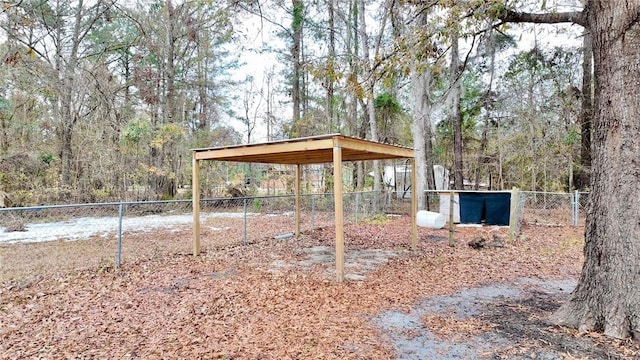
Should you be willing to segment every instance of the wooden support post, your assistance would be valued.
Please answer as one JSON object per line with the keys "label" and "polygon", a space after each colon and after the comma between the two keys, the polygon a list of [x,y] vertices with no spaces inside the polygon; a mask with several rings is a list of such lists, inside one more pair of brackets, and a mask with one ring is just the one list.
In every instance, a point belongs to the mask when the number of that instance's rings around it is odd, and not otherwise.
{"label": "wooden support post", "polygon": [[449,244],[450,248],[455,246],[454,235],[454,198],[455,194],[452,190],[450,193],[449,212]]}
{"label": "wooden support post", "polygon": [[517,187],[513,187],[511,193],[510,210],[509,233],[509,241],[512,242],[514,241],[517,235],[518,226],[519,218],[519,214],[518,210],[520,206],[519,201],[520,195],[520,191]]}
{"label": "wooden support post", "polygon": [[412,190],[411,195],[411,222],[412,230],[411,246],[414,251],[417,247],[417,240],[418,236],[417,225],[417,217],[418,205],[417,201],[418,195],[416,190],[417,188],[417,170],[416,161],[414,157],[411,162],[412,164],[411,186]]}
{"label": "wooden support post", "polygon": [[342,176],[342,148],[339,146],[333,146],[333,162],[334,168],[333,172],[334,178],[334,195],[335,217],[336,256],[336,274],[338,283],[344,281],[344,228],[343,209]]}
{"label": "wooden support post", "polygon": [[193,222],[193,255],[198,256],[201,250],[200,237],[200,195],[199,172],[199,163],[195,156],[195,151],[192,161],[192,200]]}
{"label": "wooden support post", "polygon": [[295,177],[295,218],[296,224],[295,233],[296,237],[300,235],[301,211],[301,165],[297,164],[296,168]]}

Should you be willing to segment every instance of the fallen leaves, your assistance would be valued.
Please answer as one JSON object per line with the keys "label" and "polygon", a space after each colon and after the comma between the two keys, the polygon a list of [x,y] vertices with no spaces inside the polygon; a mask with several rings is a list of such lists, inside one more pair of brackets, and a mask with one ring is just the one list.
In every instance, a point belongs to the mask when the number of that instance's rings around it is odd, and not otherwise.
{"label": "fallen leaves", "polygon": [[422,317],[422,322],[433,334],[439,338],[448,340],[454,343],[470,336],[474,336],[486,331],[492,330],[492,325],[474,317],[459,319],[449,314],[428,314]]}
{"label": "fallen leaves", "polygon": [[[371,319],[387,309],[410,310],[422,299],[490,283],[511,281],[520,277],[546,278],[575,277],[581,269],[581,229],[522,227],[529,240],[505,244],[504,248],[494,248],[476,251],[465,245],[473,237],[499,235],[506,239],[506,229],[456,228],[456,248],[447,245],[447,230],[421,229],[417,251],[409,251],[410,228],[408,217],[403,217],[384,223],[346,226],[346,244],[348,250],[380,249],[395,254],[373,265],[360,263],[353,270],[365,270],[362,281],[334,282],[334,263],[308,262],[309,248],[334,245],[333,226],[309,231],[298,238],[274,240],[275,228],[263,229],[266,237],[247,246],[203,239],[204,255],[199,258],[183,255],[146,256],[126,263],[122,271],[109,270],[99,273],[92,269],[47,276],[20,287],[16,280],[4,281],[0,289],[0,358],[53,357],[142,358],[279,359],[386,359],[395,357],[394,349]],[[474,334],[492,325],[474,319],[456,320],[444,313],[422,319],[434,333],[447,337],[456,334]],[[159,240],[167,241],[167,234],[138,234],[152,249]],[[172,233],[176,243],[189,243],[190,232]]]}

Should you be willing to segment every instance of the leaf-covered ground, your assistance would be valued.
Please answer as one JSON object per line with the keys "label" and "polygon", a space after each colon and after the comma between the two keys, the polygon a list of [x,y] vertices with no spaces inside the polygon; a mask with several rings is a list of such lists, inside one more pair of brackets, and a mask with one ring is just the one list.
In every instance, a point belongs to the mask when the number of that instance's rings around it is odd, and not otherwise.
{"label": "leaf-covered ground", "polygon": [[[583,234],[581,228],[565,227],[523,226],[521,238],[502,247],[473,250],[466,242],[477,237],[506,239],[506,228],[455,228],[456,247],[448,247],[446,230],[420,229],[419,247],[413,252],[409,246],[409,218],[403,217],[380,223],[349,225],[346,230],[346,269],[350,280],[337,284],[331,249],[334,240],[332,227],[311,231],[298,238],[279,240],[268,239],[244,246],[204,247],[206,253],[196,259],[188,254],[127,263],[118,272],[108,267],[23,280],[5,280],[0,285],[0,358],[102,358],[305,359],[365,359],[420,358],[420,352],[400,347],[398,339],[435,339],[445,345],[434,352],[445,358],[456,358],[456,345],[467,344],[463,354],[465,358],[512,359],[638,358],[638,345],[548,325],[544,318],[566,298],[567,291],[540,291],[541,284],[572,282],[578,277],[582,261]],[[474,310],[460,315],[448,300],[464,294],[473,305],[475,290],[488,287],[517,288],[518,296],[500,296],[475,300]],[[411,327],[394,328],[383,320],[389,314],[412,314],[421,309],[419,321]],[[189,230],[170,234],[189,244]],[[149,242],[167,235],[143,234]],[[438,300],[449,305],[438,307]]]}

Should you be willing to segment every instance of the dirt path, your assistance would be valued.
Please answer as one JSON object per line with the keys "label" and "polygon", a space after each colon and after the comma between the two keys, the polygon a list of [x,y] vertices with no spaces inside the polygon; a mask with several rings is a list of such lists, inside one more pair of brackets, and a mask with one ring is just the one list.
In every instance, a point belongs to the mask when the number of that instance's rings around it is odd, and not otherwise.
{"label": "dirt path", "polygon": [[623,342],[618,343],[596,337],[578,336],[576,332],[550,325],[546,318],[566,300],[575,285],[575,280],[540,280],[528,278],[520,278],[510,284],[493,284],[461,291],[449,296],[441,296],[427,299],[409,313],[389,311],[376,318],[375,322],[381,327],[394,345],[398,359],[508,359],[512,360],[529,359],[556,360],[571,359],[637,359],[639,355]]}

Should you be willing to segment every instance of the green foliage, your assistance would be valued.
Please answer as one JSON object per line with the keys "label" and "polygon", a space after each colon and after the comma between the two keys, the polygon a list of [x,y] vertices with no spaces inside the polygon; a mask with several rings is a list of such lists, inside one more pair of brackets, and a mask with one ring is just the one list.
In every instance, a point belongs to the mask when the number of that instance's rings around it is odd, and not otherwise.
{"label": "green foliage", "polygon": [[254,198],[253,201],[253,207],[254,211],[259,213],[261,211],[262,207],[262,203],[261,199],[257,198]]}
{"label": "green foliage", "polygon": [[363,223],[368,224],[384,224],[389,222],[390,218],[385,214],[378,214],[364,220]]}
{"label": "green foliage", "polygon": [[397,98],[392,94],[388,92],[384,92],[374,99],[374,105],[376,109],[376,119],[378,126],[378,138],[385,142],[399,144],[405,144],[409,143],[411,138],[410,131],[410,117],[406,115],[404,110]]}
{"label": "green foliage", "polygon": [[40,156],[41,159],[45,164],[50,165],[54,162],[55,159],[54,154],[48,151],[44,151],[46,152],[42,152]]}
{"label": "green foliage", "polygon": [[304,4],[302,0],[294,1],[293,14],[292,28],[295,32],[296,31],[300,30],[304,21]]}
{"label": "green foliage", "polygon": [[517,81],[523,76],[542,78],[550,73],[550,63],[543,53],[539,48],[535,47],[528,51],[521,52],[514,56],[507,69],[504,78],[508,80]]}
{"label": "green foliage", "polygon": [[9,100],[1,96],[0,97],[0,112],[7,112],[11,111],[11,104]]}
{"label": "green foliage", "polygon": [[562,140],[563,144],[568,145],[575,145],[579,144],[581,139],[581,135],[577,128],[570,128],[567,133],[563,136]]}
{"label": "green foliage", "polygon": [[368,175],[369,174],[365,174],[364,188],[373,188],[374,183],[374,179],[373,177]]}
{"label": "green foliage", "polygon": [[[462,117],[462,124],[463,139],[473,139],[477,134],[477,128],[479,121],[479,117],[484,106],[483,102],[484,90],[478,74],[466,72],[463,76],[462,80],[463,88],[461,102],[460,102]],[[449,119],[447,118],[436,125],[436,136],[441,138],[448,143],[452,143],[453,133]]]}
{"label": "green foliage", "polygon": [[397,99],[391,94],[386,92],[377,96],[374,101],[375,106],[376,110],[382,112],[386,114],[402,114],[403,110]]}
{"label": "green foliage", "polygon": [[161,148],[167,144],[172,144],[177,142],[185,136],[184,131],[180,125],[174,123],[169,124],[165,124],[160,126],[157,131],[155,131],[153,138],[151,141],[150,146],[154,148]]}
{"label": "green foliage", "polygon": [[463,119],[463,130],[472,131],[477,122],[477,119],[481,113],[484,104],[483,103],[485,93],[484,84],[481,82],[479,73],[467,72],[463,78],[463,95],[461,99],[461,108]]}
{"label": "green foliage", "polygon": [[151,131],[151,126],[149,122],[145,120],[134,120],[127,124],[123,130],[121,134],[121,141],[124,145],[129,146],[138,146],[141,142],[145,142],[150,139]]}
{"label": "green foliage", "polygon": [[503,120],[501,124],[501,137],[496,148],[504,154],[502,160],[504,177],[514,179],[514,185],[535,190],[550,191],[565,191],[567,175],[579,157],[580,127],[575,123],[579,112],[579,76],[574,69],[579,68],[580,60],[575,51],[560,49],[534,49],[515,54],[512,58],[503,79],[499,84],[499,91],[506,95],[500,104],[500,112],[511,114],[511,118]]}

